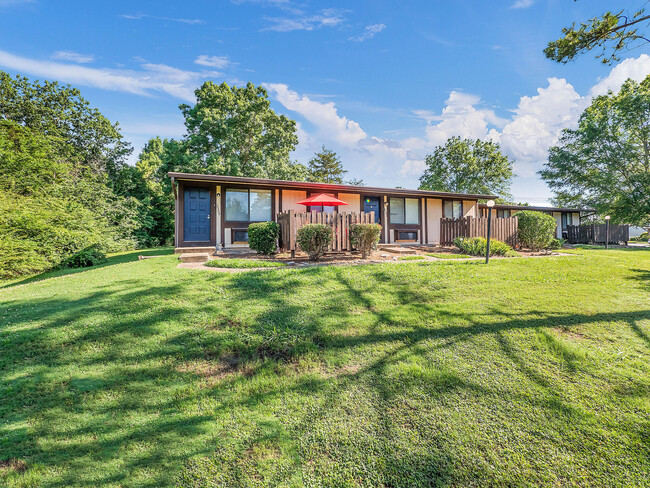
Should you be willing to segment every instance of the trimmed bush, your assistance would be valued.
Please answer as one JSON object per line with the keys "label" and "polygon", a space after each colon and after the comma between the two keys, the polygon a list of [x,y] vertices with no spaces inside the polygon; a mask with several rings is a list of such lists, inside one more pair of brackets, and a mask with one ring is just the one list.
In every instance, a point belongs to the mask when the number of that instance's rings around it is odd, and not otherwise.
{"label": "trimmed bush", "polygon": [[[487,251],[487,239],[482,237],[476,237],[472,238],[458,238],[454,239],[454,243],[463,253],[474,256],[485,256]],[[518,255],[506,243],[491,238],[490,243],[490,255],[513,256]]]}
{"label": "trimmed bush", "polygon": [[372,250],[376,248],[378,242],[381,234],[382,227],[378,224],[360,224],[351,225],[349,233],[350,242],[352,246],[361,251],[362,259],[366,259]]}
{"label": "trimmed bush", "polygon": [[518,234],[520,242],[522,246],[534,250],[548,249],[552,244],[554,238],[557,225],[555,218],[550,215],[534,211],[521,211],[516,214],[518,221]]}
{"label": "trimmed bush", "polygon": [[59,269],[90,267],[102,263],[106,261],[106,256],[100,249],[98,243],[87,247],[67,258],[56,267]]}
{"label": "trimmed bush", "polygon": [[278,247],[278,242],[280,227],[278,223],[270,221],[250,224],[248,228],[249,246],[251,249],[255,250],[260,254],[269,255],[275,253]]}
{"label": "trimmed bush", "polygon": [[324,224],[307,224],[298,229],[296,238],[296,242],[304,252],[308,254],[310,260],[315,261],[319,260],[322,255],[326,252],[333,238],[331,227]]}

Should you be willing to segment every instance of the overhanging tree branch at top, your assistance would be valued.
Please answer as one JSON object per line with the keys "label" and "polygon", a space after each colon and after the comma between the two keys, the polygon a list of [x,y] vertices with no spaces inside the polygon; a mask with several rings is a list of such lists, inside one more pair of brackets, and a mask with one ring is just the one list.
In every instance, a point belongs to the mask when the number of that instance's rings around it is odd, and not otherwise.
{"label": "overhanging tree branch at top", "polygon": [[644,35],[644,31],[650,26],[650,15],[645,15],[645,8],[640,8],[635,14],[626,13],[622,10],[616,13],[609,11],[598,17],[591,18],[587,23],[582,23],[577,28],[575,23],[570,27],[562,28],[563,37],[555,41],[550,42],[544,52],[547,58],[562,63],[567,63],[583,53],[598,48],[603,49],[596,57],[606,64],[619,60],[618,54],[624,49],[632,49],[650,40]]}

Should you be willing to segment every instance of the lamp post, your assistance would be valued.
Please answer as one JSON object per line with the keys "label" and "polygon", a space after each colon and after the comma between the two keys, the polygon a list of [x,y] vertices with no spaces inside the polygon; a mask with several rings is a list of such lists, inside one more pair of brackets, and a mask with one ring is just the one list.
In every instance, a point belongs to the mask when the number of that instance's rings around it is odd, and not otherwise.
{"label": "lamp post", "polygon": [[612,218],[608,215],[604,217],[606,222],[606,237],[605,248],[608,249],[609,239],[609,228],[610,218]]}
{"label": "lamp post", "polygon": [[490,252],[491,225],[492,209],[496,203],[492,200],[488,200],[486,204],[488,208],[488,212],[487,233],[486,258],[486,264],[490,263],[489,262]]}

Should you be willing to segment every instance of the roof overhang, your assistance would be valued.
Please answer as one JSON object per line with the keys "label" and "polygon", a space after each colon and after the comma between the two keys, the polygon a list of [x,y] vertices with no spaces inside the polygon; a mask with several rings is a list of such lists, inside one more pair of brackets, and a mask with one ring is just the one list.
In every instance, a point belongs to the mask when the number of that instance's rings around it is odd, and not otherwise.
{"label": "roof overhang", "polygon": [[404,189],[332,184],[281,180],[215,175],[168,172],[169,176],[176,181],[185,181],[227,183],[256,186],[292,189],[307,190],[346,192],[376,194],[428,197],[434,198],[485,199],[485,200],[499,198],[494,195],[471,194]]}
{"label": "roof overhang", "polygon": [[[554,207],[532,206],[520,205],[494,204],[493,209],[504,210],[527,210],[536,211],[559,212],[597,212],[593,209],[570,208]],[[488,208],[486,204],[480,203],[478,208]]]}

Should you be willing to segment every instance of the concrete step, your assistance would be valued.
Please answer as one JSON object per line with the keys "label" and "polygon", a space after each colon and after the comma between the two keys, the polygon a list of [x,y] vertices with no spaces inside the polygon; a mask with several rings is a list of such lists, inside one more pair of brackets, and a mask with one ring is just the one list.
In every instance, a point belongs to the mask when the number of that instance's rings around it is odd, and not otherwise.
{"label": "concrete step", "polygon": [[179,257],[180,261],[184,263],[206,263],[209,259],[209,253],[182,253]]}
{"label": "concrete step", "polygon": [[209,247],[185,247],[175,248],[175,254],[182,254],[203,253],[212,254],[216,251],[214,245]]}
{"label": "concrete step", "polygon": [[386,246],[382,246],[377,249],[381,252],[385,252],[393,254],[402,255],[408,255],[417,254],[416,250],[412,248],[404,247]]}

